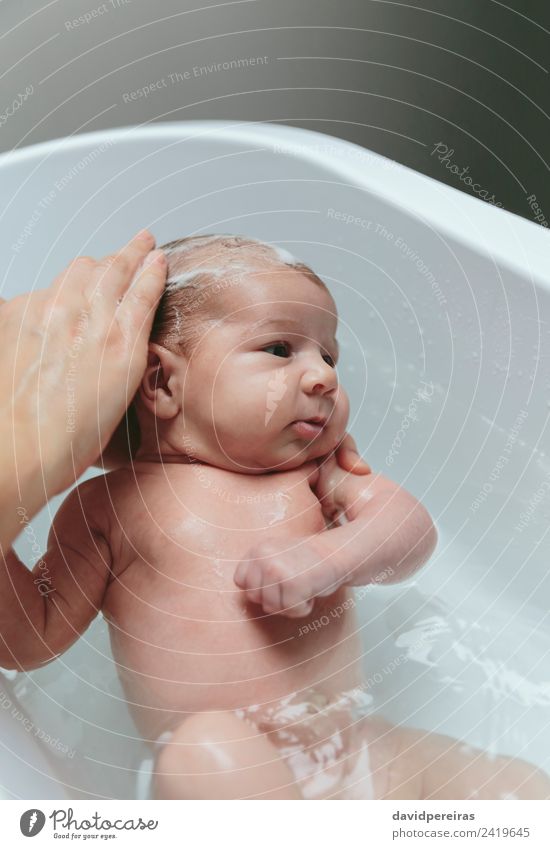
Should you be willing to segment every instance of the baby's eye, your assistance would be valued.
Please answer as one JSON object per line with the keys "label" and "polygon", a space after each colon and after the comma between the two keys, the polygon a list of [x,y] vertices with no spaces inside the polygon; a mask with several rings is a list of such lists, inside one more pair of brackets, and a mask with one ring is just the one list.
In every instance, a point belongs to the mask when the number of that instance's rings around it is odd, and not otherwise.
{"label": "baby's eye", "polygon": [[328,354],[324,354],[326,355],[323,355],[323,359],[333,368],[337,367],[336,366],[335,362],[332,357]]}
{"label": "baby's eye", "polygon": [[[264,347],[262,350],[268,352],[272,352],[276,356],[287,356],[290,349],[290,347],[287,342],[279,341]],[[277,349],[282,350],[287,352],[285,353],[274,353]],[[275,350],[271,351],[269,350],[274,348]]]}

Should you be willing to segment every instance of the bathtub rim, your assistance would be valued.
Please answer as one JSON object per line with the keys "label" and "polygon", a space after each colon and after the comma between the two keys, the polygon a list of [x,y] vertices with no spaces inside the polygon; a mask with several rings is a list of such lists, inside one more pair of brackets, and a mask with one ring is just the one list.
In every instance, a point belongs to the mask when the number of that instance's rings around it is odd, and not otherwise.
{"label": "bathtub rim", "polygon": [[[534,284],[550,292],[550,237],[543,226],[414,170],[367,148],[325,133],[278,123],[212,120],[162,122],[146,125],[132,124],[56,138],[0,154],[0,170],[50,155],[87,149],[107,142],[140,141],[177,142],[212,134],[216,140],[222,138],[230,142],[285,144],[290,148],[299,146],[301,157],[366,191],[378,199],[419,220],[477,253],[490,256],[492,261],[526,277]],[[513,238],[495,238],[495,229],[504,227]],[[317,148],[330,147],[330,156]],[[350,161],[350,150],[355,153],[356,161]],[[523,252],[522,262],[518,257],[517,248]]]}

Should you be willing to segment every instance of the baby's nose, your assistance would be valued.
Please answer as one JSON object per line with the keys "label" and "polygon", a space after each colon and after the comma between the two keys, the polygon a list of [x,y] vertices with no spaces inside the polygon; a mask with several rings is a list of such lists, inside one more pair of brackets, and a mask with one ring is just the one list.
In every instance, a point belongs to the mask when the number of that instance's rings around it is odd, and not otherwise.
{"label": "baby's nose", "polygon": [[306,392],[310,394],[327,394],[336,392],[338,381],[336,370],[327,363],[322,360],[320,363],[310,368],[304,373],[303,380],[303,387]]}

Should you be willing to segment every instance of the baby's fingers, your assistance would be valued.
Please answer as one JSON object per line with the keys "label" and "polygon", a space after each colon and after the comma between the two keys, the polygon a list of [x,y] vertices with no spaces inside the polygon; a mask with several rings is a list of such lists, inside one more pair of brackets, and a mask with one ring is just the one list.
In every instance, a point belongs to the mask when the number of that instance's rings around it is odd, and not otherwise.
{"label": "baby's fingers", "polygon": [[263,611],[267,614],[274,614],[282,612],[282,599],[281,586],[279,581],[263,586],[262,591],[261,603]]}
{"label": "baby's fingers", "polygon": [[312,612],[314,605],[314,599],[300,602],[284,608],[281,612],[285,617],[293,619],[303,618],[307,616]]}
{"label": "baby's fingers", "polygon": [[233,579],[235,584],[241,589],[246,589],[246,577],[248,569],[248,561],[243,559],[238,565],[235,571]]}
{"label": "baby's fingers", "polygon": [[286,580],[281,583],[281,600],[280,611],[282,615],[288,618],[302,618],[310,613],[314,605],[314,598],[311,598],[309,589],[300,582]]}
{"label": "baby's fingers", "polygon": [[259,569],[250,569],[250,561],[244,560],[238,566],[234,574],[234,581],[237,586],[245,592],[246,597],[249,602],[257,604],[261,602],[261,591],[259,583]]}

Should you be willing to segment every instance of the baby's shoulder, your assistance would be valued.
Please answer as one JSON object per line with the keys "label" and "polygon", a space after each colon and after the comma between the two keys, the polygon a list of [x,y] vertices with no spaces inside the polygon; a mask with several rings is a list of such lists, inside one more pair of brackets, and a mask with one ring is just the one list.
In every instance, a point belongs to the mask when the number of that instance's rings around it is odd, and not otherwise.
{"label": "baby's shoulder", "polygon": [[67,501],[74,506],[79,503],[85,505],[90,510],[95,504],[100,505],[105,497],[108,475],[99,474],[78,483],[70,492]]}
{"label": "baby's shoulder", "polygon": [[54,518],[53,525],[58,533],[80,533],[83,528],[106,535],[108,520],[106,509],[109,502],[106,496],[106,475],[99,475],[80,482],[67,493]]}

